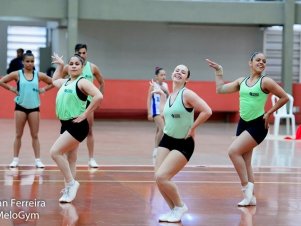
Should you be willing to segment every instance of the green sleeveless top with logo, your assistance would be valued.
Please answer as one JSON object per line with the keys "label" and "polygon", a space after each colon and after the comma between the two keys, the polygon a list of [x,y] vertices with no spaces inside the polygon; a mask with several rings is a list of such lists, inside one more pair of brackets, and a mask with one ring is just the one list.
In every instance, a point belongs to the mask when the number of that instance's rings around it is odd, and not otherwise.
{"label": "green sleeveless top with logo", "polygon": [[178,139],[182,139],[185,138],[194,121],[194,110],[191,108],[189,109],[184,106],[183,99],[183,93],[185,89],[184,87],[183,89],[179,90],[179,91],[173,103],[170,103],[171,99],[170,100],[171,94],[168,98],[164,107],[163,114],[164,114],[165,124],[164,129],[164,133],[171,137]]}
{"label": "green sleeveless top with logo", "polygon": [[39,78],[38,73],[35,69],[33,72],[33,77],[31,80],[27,80],[22,69],[18,71],[19,80],[17,84],[17,89],[19,93],[19,95],[15,97],[15,103],[27,109],[32,109],[36,108],[40,106],[39,85]]}
{"label": "green sleeveless top with logo", "polygon": [[80,79],[84,78],[83,76],[79,76],[77,79],[71,82],[70,78],[62,85],[57,94],[56,99],[56,113],[57,117],[61,120],[69,120],[77,117],[82,114],[85,110],[86,105],[87,101],[84,101],[79,98],[77,94],[77,84]]}
{"label": "green sleeveless top with logo", "polygon": [[[84,77],[85,78],[91,82],[93,83],[94,79],[94,77],[91,67],[91,63],[88,61],[87,61],[83,69],[82,74]],[[92,102],[91,101],[92,97],[90,96],[88,96],[88,101]]]}
{"label": "green sleeveless top with logo", "polygon": [[241,81],[239,95],[240,93],[240,116],[243,120],[248,121],[250,121],[259,117],[264,114],[265,110],[265,104],[267,100],[268,95],[269,94],[264,92],[261,88],[261,86],[262,80],[264,76],[261,76],[256,82],[253,86],[249,86],[248,87],[247,82],[250,77],[246,77],[242,82]]}

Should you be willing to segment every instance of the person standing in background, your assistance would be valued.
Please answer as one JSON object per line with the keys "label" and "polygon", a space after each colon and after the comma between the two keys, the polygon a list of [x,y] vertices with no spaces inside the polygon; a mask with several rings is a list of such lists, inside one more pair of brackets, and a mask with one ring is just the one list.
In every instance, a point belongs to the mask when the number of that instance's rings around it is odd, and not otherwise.
{"label": "person standing in background", "polygon": [[[27,50],[23,56],[23,60],[24,68],[20,70],[14,71],[4,76],[0,81],[0,85],[6,89],[16,94],[15,101],[15,125],[16,131],[14,145],[14,157],[12,162],[8,165],[12,168],[18,167],[19,161],[19,154],[21,146],[21,140],[26,122],[28,122],[32,139],[32,145],[34,150],[35,158],[35,166],[38,168],[45,168],[44,164],[40,161],[40,144],[38,136],[39,129],[40,115],[39,111],[40,101],[39,97],[40,93],[44,93],[53,87],[51,78],[44,73],[34,70],[34,56],[30,50]],[[42,81],[47,84],[47,85],[42,88],[39,87],[39,82]],[[7,83],[15,81],[17,85],[16,86],[12,86]]]}
{"label": "person standing in background", "polygon": [[23,59],[24,49],[20,48],[16,50],[17,54],[17,57],[12,60],[11,61],[7,70],[7,74],[11,73],[11,72],[19,70],[23,68],[24,67],[23,63]]}
{"label": "person standing in background", "polygon": [[[164,82],[166,79],[166,73],[164,69],[160,67],[156,67],[155,70],[155,74],[154,78],[151,83],[148,92],[147,100],[148,120],[152,121],[153,120],[154,121],[156,126],[155,143],[153,152],[152,157],[153,157],[153,161],[155,161],[158,146],[163,136],[164,120],[162,115],[164,106],[167,98],[169,94],[168,86],[166,82]],[[161,89],[165,95],[161,95],[157,93],[153,93],[154,89]]]}
{"label": "person standing in background", "polygon": [[[85,44],[79,43],[75,45],[75,54],[77,54],[83,58],[84,60],[84,66],[82,71],[82,75],[88,80],[93,83],[94,83],[94,79],[96,79],[99,85],[99,89],[103,95],[104,93],[104,78],[99,68],[94,64],[87,60],[87,45]],[[94,114],[89,114],[88,118],[87,118],[89,125],[89,131],[88,135],[86,139],[89,156],[88,166],[92,168],[98,168],[99,166],[96,161],[94,157],[94,137],[93,130],[94,118]],[[64,77],[68,74],[67,70],[67,66],[65,66],[63,72]],[[86,108],[87,107],[88,107],[91,101],[91,97],[89,95]]]}

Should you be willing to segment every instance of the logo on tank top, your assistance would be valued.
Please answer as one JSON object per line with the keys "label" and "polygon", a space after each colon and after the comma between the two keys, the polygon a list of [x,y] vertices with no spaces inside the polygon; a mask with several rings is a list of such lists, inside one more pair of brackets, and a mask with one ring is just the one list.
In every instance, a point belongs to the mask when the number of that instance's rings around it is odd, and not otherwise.
{"label": "logo on tank top", "polygon": [[65,89],[64,92],[67,93],[73,93],[73,90],[71,89]]}
{"label": "logo on tank top", "polygon": [[34,92],[38,92],[39,94],[39,89],[34,88],[32,89]]}
{"label": "logo on tank top", "polygon": [[249,95],[252,96],[256,97],[259,96],[259,93],[249,92]]}
{"label": "logo on tank top", "polygon": [[181,118],[181,115],[179,114],[171,114],[172,118],[176,118],[174,119],[178,118]]}

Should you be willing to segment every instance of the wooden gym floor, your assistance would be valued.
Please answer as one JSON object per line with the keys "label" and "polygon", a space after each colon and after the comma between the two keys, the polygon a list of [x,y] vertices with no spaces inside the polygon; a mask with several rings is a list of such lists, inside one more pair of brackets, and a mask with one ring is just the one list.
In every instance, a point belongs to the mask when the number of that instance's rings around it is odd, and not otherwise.
{"label": "wooden gym floor", "polygon": [[58,135],[60,125],[57,120],[41,120],[39,137],[41,145],[41,158],[46,165],[46,169],[37,169],[33,166],[34,160],[28,128],[25,128],[20,155],[20,166],[16,169],[9,169],[8,165],[12,159],[12,145],[14,137],[14,121],[1,119],[0,124],[0,136],[1,140],[0,153],[0,226],[18,225],[53,226],[81,225],[108,226],[112,225],[125,226],[154,226],[158,225],[179,226],[236,226],[299,226],[301,221],[301,141],[284,140],[283,135],[276,137],[269,135],[266,139],[254,152],[253,163],[256,181],[255,190],[257,201],[257,207],[239,208],[235,205],[242,199],[239,180],[227,155],[227,148],[233,139],[237,124],[209,122],[199,128],[196,138],[196,148],[193,156],[187,167],[174,178],[182,196],[189,209],[188,213],[184,215],[181,223],[158,223],[158,216],[168,210],[154,183],[152,161],[152,149],[155,129],[153,122],[141,121],[96,121],[94,126],[95,144],[95,158],[100,165],[100,169],[88,169],[87,164],[88,158],[85,141],[80,146],[78,156],[77,180],[81,183],[76,199],[70,204],[59,204],[58,200],[63,184],[63,179],[61,174],[50,157],[48,151]]}

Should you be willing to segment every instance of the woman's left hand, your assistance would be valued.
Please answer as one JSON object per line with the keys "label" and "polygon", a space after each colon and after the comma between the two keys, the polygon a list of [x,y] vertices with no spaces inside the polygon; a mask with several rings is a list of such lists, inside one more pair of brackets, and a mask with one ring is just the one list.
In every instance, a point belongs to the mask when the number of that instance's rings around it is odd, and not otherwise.
{"label": "woman's left hand", "polygon": [[194,138],[195,136],[195,129],[189,129],[189,130],[185,138],[186,139],[190,137]]}
{"label": "woman's left hand", "polygon": [[87,118],[85,114],[82,114],[80,115],[72,121],[75,123],[79,123],[86,119]]}
{"label": "woman's left hand", "polygon": [[265,113],[263,117],[263,118],[265,121],[265,128],[268,129],[269,127],[269,120],[270,114],[269,113]]}

